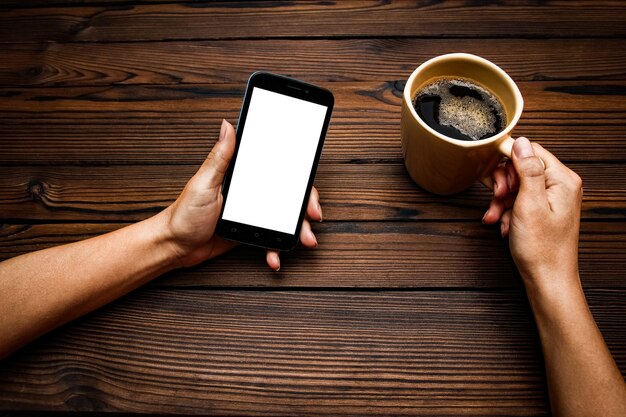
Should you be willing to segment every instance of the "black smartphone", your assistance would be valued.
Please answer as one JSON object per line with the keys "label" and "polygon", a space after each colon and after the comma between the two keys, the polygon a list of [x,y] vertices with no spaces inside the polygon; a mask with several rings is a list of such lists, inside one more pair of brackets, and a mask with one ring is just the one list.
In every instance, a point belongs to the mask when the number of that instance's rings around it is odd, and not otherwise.
{"label": "black smartphone", "polygon": [[228,239],[261,247],[280,250],[290,250],[298,244],[300,231],[331,116],[335,98],[330,91],[298,80],[265,72],[256,72],[249,77],[237,127],[235,152],[225,176],[222,190],[223,204],[216,230],[217,234]]}

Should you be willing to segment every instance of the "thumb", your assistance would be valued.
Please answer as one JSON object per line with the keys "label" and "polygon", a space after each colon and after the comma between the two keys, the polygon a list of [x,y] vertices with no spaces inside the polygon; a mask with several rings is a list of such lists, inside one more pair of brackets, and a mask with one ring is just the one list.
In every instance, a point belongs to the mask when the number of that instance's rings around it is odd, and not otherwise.
{"label": "thumb", "polygon": [[514,142],[512,153],[512,161],[520,182],[518,198],[528,203],[547,203],[545,168],[541,160],[537,157],[530,141],[524,137],[520,137]]}
{"label": "thumb", "polygon": [[226,172],[234,152],[235,144],[235,131],[233,126],[225,120],[223,120],[218,141],[217,141],[200,169],[201,176],[205,178],[204,182],[208,188],[212,188],[221,186]]}

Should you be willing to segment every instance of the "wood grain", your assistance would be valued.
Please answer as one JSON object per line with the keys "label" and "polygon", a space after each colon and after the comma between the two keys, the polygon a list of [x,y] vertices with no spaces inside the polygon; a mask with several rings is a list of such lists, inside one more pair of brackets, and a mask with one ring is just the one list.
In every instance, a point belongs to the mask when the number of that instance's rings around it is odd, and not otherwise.
{"label": "wood grain", "polygon": [[[46,164],[120,164],[124,163],[197,164],[207,156],[223,116],[235,123],[239,112],[244,84],[213,84],[205,85],[118,86],[51,88],[18,88],[4,90],[0,104],[0,139],[3,151],[0,155],[0,164],[11,165]],[[527,136],[541,143],[565,161],[626,161],[626,81],[519,82],[525,101],[525,111],[514,134]],[[351,162],[401,160],[401,152],[399,127],[401,97],[404,81],[389,82],[325,83],[335,94],[336,104],[322,159],[327,162]]]}
{"label": "wood grain", "polygon": [[[535,416],[548,414],[540,347],[532,318],[523,292],[339,292],[196,291],[143,289],[36,342],[0,365],[0,408],[58,411],[99,411],[231,415],[462,415]],[[626,366],[623,331],[626,308],[625,291],[587,291],[592,311],[622,371]]]}
{"label": "wood grain", "polygon": [[400,103],[404,82],[418,64],[435,55],[462,50],[494,60],[519,83],[527,106],[515,133],[540,142],[583,176],[585,189],[579,249],[581,277],[592,312],[622,372],[626,374],[626,56],[626,2],[601,0],[492,2],[415,0],[261,1],[0,0],[0,260],[105,233],[154,214],[172,201],[212,147],[222,117],[236,123],[247,76],[258,68],[286,74],[323,85],[334,91],[337,105],[316,181],[322,197],[325,222],[312,225],[321,246],[284,253],[279,274],[268,269],[263,250],[243,246],[197,267],[173,271],[125,297],[32,343],[0,364],[0,414],[122,414],[256,416],[325,415],[550,416],[539,342],[520,279],[499,230],[479,223],[490,194],[480,184],[457,196],[444,198],[428,195],[412,183],[403,168],[399,137]]}
{"label": "wood grain", "polygon": [[[260,249],[242,246],[223,256],[194,268],[173,272],[155,281],[155,285],[181,287],[300,287],[441,288],[504,288],[521,285],[505,241],[500,237],[498,228],[485,226],[477,219],[472,222],[327,222],[312,225],[320,245],[314,250],[298,249],[282,256],[281,270],[278,274],[265,266],[265,253]],[[585,288],[625,287],[626,261],[626,222],[584,222],[581,227],[580,248],[580,270]],[[66,224],[4,224],[0,232],[0,260],[25,253],[98,235],[122,227],[124,224],[88,223]]]}
{"label": "wood grain", "polygon": [[[173,202],[182,190],[187,180],[192,176],[200,165],[154,165],[132,166],[120,167],[77,167],[69,166],[47,167],[38,166],[0,167],[0,219],[11,220],[56,221],[121,221],[140,220],[161,210]],[[491,199],[490,191],[478,183],[460,195],[448,197],[435,196],[420,189],[410,179],[400,161],[384,164],[346,164],[324,163],[319,167],[315,183],[320,193],[326,220],[359,221],[422,220],[475,220],[481,218]],[[568,166],[582,177],[584,184],[582,219],[626,219],[626,167],[621,164],[597,164],[573,163]]]}
{"label": "wood grain", "polygon": [[461,51],[480,55],[498,64],[517,81],[604,79],[624,79],[626,75],[626,39],[607,39],[602,41],[603,47],[598,49],[598,41],[591,39],[555,39],[541,40],[519,39],[385,39],[368,39],[300,40],[242,40],[195,42],[103,43],[96,45],[81,43],[0,44],[0,55],[8,58],[0,61],[0,86],[59,86],[129,84],[241,83],[254,71],[263,70],[285,74],[315,82],[350,81],[382,81],[404,79],[421,63],[430,58],[441,54]]}
{"label": "wood grain", "polygon": [[[46,6],[51,7],[79,6],[92,5],[104,6],[105,5],[126,5],[134,3],[138,4],[153,3],[173,3],[173,0],[93,0],[3,0],[0,3],[0,8],[30,8]],[[185,0],[185,3],[204,3],[217,0]]]}
{"label": "wood grain", "polygon": [[212,2],[197,4],[122,5],[118,7],[80,7],[9,9],[0,16],[0,38],[1,42],[80,41],[134,41],[305,37],[309,38],[393,36],[464,37],[616,37],[626,36],[626,5],[620,1],[567,1],[510,3],[507,7],[489,3],[454,0],[445,2],[392,0],[388,1],[360,0],[356,1],[326,2],[296,1],[285,3],[270,1],[246,2]]}

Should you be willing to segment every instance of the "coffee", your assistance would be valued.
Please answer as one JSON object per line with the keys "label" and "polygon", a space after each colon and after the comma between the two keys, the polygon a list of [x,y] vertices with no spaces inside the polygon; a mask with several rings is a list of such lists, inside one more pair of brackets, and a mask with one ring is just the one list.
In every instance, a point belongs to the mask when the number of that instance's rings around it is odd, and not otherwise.
{"label": "coffee", "polygon": [[501,102],[494,94],[471,80],[463,78],[439,78],[426,85],[417,92],[413,105],[420,118],[430,127],[443,135],[456,139],[472,141],[488,138],[497,134],[505,128],[507,123],[506,113]]}

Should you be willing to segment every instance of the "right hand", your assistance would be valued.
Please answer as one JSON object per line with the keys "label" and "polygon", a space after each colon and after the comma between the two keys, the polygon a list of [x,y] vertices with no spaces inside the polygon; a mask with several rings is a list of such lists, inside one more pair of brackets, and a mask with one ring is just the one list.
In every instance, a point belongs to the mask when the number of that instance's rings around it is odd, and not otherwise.
{"label": "right hand", "polygon": [[578,270],[578,245],[580,214],[582,195],[582,182],[579,176],[560,162],[556,157],[539,145],[522,137],[515,140],[511,160],[494,171],[494,197],[482,220],[486,224],[494,224],[500,221],[502,237],[508,235],[511,253],[526,286],[541,289],[571,284],[579,285]]}

